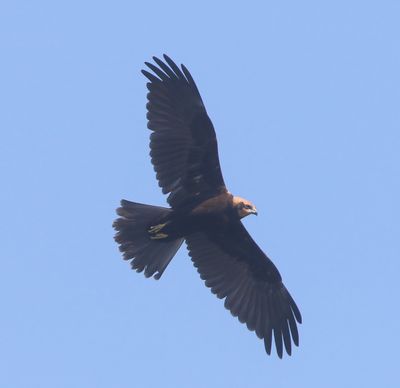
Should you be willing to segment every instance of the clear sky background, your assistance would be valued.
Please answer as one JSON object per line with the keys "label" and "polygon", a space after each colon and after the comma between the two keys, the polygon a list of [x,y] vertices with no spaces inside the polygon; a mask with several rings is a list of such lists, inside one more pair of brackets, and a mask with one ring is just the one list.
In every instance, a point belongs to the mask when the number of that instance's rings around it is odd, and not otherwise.
{"label": "clear sky background", "polygon": [[[0,281],[0,386],[5,388],[214,387],[344,387],[399,387],[400,207],[400,1],[337,1],[251,1],[247,2],[129,1],[2,1],[0,7],[0,162],[1,174],[0,207],[1,264]],[[303,314],[304,323],[300,327],[300,345],[291,357],[266,356],[262,342],[237,321],[202,283],[183,246],[159,282],[132,271],[118,251],[111,226],[120,198],[158,205],[166,204],[150,164],[145,113],[146,94],[145,79],[140,73],[144,61],[165,52],[191,69],[217,132],[222,167],[229,190],[255,202],[260,215],[243,221],[260,245],[275,262]]]}

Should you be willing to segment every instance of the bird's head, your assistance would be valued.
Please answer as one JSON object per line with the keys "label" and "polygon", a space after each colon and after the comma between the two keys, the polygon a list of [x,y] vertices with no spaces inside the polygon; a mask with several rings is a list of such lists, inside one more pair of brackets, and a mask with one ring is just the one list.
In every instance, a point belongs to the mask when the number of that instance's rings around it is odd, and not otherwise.
{"label": "bird's head", "polygon": [[257,210],[255,206],[249,201],[245,199],[240,197],[234,196],[233,199],[233,205],[236,210],[239,217],[239,218],[243,218],[251,214],[253,214],[258,215]]}

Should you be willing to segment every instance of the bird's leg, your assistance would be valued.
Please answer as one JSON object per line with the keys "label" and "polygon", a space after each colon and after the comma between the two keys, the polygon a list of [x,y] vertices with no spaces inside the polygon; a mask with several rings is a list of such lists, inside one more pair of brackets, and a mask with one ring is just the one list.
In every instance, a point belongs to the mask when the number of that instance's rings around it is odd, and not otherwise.
{"label": "bird's leg", "polygon": [[154,234],[160,231],[167,223],[161,223],[163,224],[153,225],[155,226],[150,226],[148,230],[149,233]]}
{"label": "bird's leg", "polygon": [[150,236],[150,239],[154,240],[163,239],[168,237],[168,235],[164,233],[158,233],[155,235]]}
{"label": "bird's leg", "polygon": [[161,239],[168,237],[168,234],[164,233],[159,233],[168,223],[167,221],[166,223],[162,223],[157,225],[151,226],[149,227],[148,231],[151,236],[149,237],[154,240]]}

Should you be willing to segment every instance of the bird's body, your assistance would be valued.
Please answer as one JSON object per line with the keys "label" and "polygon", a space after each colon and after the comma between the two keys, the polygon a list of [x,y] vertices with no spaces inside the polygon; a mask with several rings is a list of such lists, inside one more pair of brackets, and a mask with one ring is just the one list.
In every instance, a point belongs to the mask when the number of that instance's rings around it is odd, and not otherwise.
{"label": "bird's body", "polygon": [[296,321],[301,323],[301,315],[294,301],[283,284],[279,271],[251,237],[241,222],[242,218],[258,212],[250,201],[230,194],[225,185],[219,162],[217,143],[214,128],[208,116],[196,85],[188,70],[182,65],[181,70],[169,57],[164,56],[165,62],[153,57],[158,67],[150,63],[145,64],[154,72],[141,71],[148,79],[148,127],[153,131],[150,137],[151,159],[164,193],[169,193],[168,202],[171,207],[167,208],[141,204],[123,200],[117,212],[120,217],[113,224],[117,232],[115,238],[126,260],[131,260],[132,268],[139,272],[144,271],[145,276],[159,279],[184,240],[193,262],[205,284],[220,298],[225,298],[225,306],[263,340],[267,353],[271,351],[272,338],[274,338],[278,356],[282,357],[284,346],[288,354],[291,354],[291,341],[297,346],[299,341]]}
{"label": "bird's body", "polygon": [[[196,232],[206,231],[211,234],[217,230],[221,231],[226,229],[228,225],[232,222],[238,221],[246,215],[240,215],[235,204],[235,199],[238,198],[227,192],[224,192],[215,197],[206,200],[193,206],[186,206],[172,211],[159,219],[152,221],[155,225],[149,225],[148,229],[150,238],[162,241],[168,241],[175,240],[179,238],[184,238]],[[158,239],[156,235],[161,235]]]}
{"label": "bird's body", "polygon": [[[231,218],[236,216],[232,203],[232,196],[229,194],[220,194],[219,196],[205,201],[196,206],[188,206],[172,211],[157,221],[157,225],[149,225],[150,238],[155,237],[159,232],[166,236],[158,240],[170,241],[179,238],[184,238],[196,232],[207,230],[210,226],[217,227],[215,226],[223,227],[224,224],[228,223]],[[157,230],[153,234],[151,230]],[[164,225],[158,228],[156,227],[160,225]]]}

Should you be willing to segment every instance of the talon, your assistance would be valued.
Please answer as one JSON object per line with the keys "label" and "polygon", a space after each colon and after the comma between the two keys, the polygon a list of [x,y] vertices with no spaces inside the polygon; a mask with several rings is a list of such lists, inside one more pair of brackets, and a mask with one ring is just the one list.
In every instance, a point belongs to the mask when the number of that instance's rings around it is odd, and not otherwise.
{"label": "talon", "polygon": [[167,237],[168,237],[168,235],[164,233],[157,233],[156,235],[152,236],[150,236],[150,239],[154,240],[163,239]]}
{"label": "talon", "polygon": [[162,223],[164,224],[160,224],[153,226],[151,226],[148,230],[148,232],[154,234],[152,233],[156,233],[160,231],[166,224],[167,223]]}

